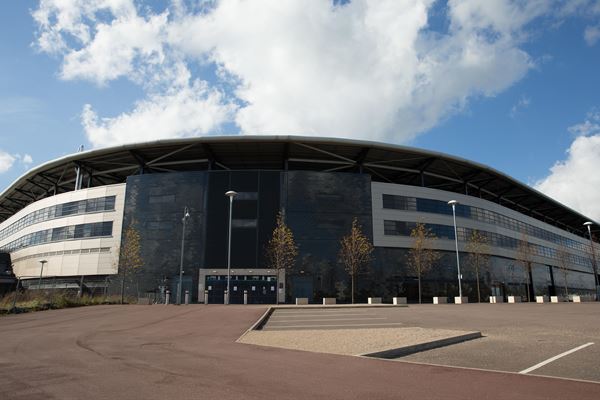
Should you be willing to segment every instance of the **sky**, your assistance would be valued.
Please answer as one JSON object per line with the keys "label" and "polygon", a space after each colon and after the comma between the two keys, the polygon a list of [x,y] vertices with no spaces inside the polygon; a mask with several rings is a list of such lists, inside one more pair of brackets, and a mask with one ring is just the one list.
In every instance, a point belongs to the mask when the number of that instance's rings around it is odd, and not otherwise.
{"label": "sky", "polygon": [[403,0],[306,1],[296,0],[153,0],[22,0],[4,2],[0,10],[0,192],[29,169],[53,159],[76,151],[82,144],[88,149],[156,139],[214,135],[291,134],[371,140],[434,150],[476,161],[502,171],[600,222],[600,0]]}

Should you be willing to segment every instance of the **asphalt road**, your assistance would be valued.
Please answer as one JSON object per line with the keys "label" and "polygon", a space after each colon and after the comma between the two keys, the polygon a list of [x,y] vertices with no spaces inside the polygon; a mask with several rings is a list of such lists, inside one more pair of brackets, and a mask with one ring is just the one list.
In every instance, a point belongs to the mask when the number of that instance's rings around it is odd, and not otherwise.
{"label": "asphalt road", "polygon": [[546,399],[558,398],[599,399],[600,385],[559,379],[406,363],[365,358],[312,353],[241,344],[234,341],[264,312],[265,307],[251,306],[100,306],[34,313],[0,318],[0,399],[263,399],[267,398],[302,399]]}

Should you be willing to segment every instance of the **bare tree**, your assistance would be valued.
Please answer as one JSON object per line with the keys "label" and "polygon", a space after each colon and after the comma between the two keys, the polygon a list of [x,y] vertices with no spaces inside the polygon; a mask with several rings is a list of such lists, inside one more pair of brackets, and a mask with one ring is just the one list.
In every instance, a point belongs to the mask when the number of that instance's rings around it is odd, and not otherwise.
{"label": "bare tree", "polygon": [[526,290],[528,302],[531,301],[530,294],[530,285],[532,285],[531,279],[530,279],[532,271],[533,259],[533,255],[534,255],[532,246],[529,242],[529,238],[526,233],[522,232],[521,237],[517,246],[516,256],[516,260],[523,268],[524,273],[527,285],[527,290]]}
{"label": "bare tree", "polygon": [[421,277],[426,273],[433,268],[434,264],[438,261],[441,256],[439,252],[433,250],[432,246],[437,237],[421,223],[417,223],[416,227],[411,230],[410,238],[413,238],[413,244],[407,255],[407,264],[410,271],[417,275],[418,279],[419,304],[422,302],[422,298]]}
{"label": "bare tree", "polygon": [[561,244],[556,251],[557,265],[563,276],[564,287],[565,297],[568,298],[568,281],[567,283],[569,267],[570,260],[570,256],[566,249],[564,245]]}
{"label": "bare tree", "polygon": [[478,302],[481,302],[480,281],[480,275],[483,270],[487,270],[489,265],[489,246],[487,237],[485,236],[477,230],[473,230],[466,244],[465,249],[468,253],[466,261],[468,268],[475,272],[476,277]]}
{"label": "bare tree", "polygon": [[363,233],[356,217],[354,217],[350,233],[342,238],[340,242],[340,248],[338,256],[339,261],[344,267],[346,271],[351,277],[351,298],[352,304],[354,304],[355,286],[355,282],[356,276],[367,268],[371,259],[371,254],[374,248],[370,241]]}
{"label": "bare tree", "polygon": [[[276,221],[276,225],[273,231],[273,234],[266,247],[266,258],[269,268],[276,270],[278,281],[281,271],[291,270],[294,267],[298,253],[298,247],[295,242],[293,234],[290,228],[285,224],[282,212],[281,211],[277,214]],[[279,299],[278,294],[276,294],[276,302],[278,303]]]}
{"label": "bare tree", "polygon": [[141,248],[140,239],[140,234],[137,228],[135,219],[133,220],[126,229],[123,236],[123,240],[119,252],[119,273],[121,280],[120,297],[121,295],[120,303],[123,304],[124,300],[125,280],[136,274],[142,268],[143,264],[140,252]]}

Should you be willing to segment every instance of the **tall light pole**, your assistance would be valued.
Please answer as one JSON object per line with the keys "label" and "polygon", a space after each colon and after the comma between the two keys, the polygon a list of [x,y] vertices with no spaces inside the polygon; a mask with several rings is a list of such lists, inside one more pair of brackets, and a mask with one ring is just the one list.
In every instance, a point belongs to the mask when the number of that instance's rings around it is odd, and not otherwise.
{"label": "tall light pole", "polygon": [[455,200],[451,200],[447,203],[452,206],[453,220],[453,221],[455,237],[455,246],[456,252],[457,268],[458,278],[459,292],[459,296],[462,302],[462,295],[461,276],[460,265],[458,245],[457,229],[456,220],[456,215],[455,208],[458,203],[459,205],[459,202]]}
{"label": "tall light pole", "polygon": [[41,283],[43,274],[44,264],[47,263],[47,260],[39,260],[40,265],[41,263],[40,277],[39,275],[38,285],[38,289],[41,290]]}
{"label": "tall light pole", "polygon": [[226,304],[229,304],[230,294],[230,279],[231,257],[231,249],[232,215],[232,209],[234,197],[239,193],[231,190],[225,193],[226,196],[230,198],[229,217],[228,240],[228,247],[227,270],[227,289]]}
{"label": "tall light pole", "polygon": [[592,257],[592,265],[593,269],[595,286],[596,290],[596,301],[600,301],[598,297],[599,293],[599,287],[598,289],[599,281],[598,283],[597,265],[595,255],[595,251],[592,238],[591,227],[594,224],[590,221],[586,221],[583,225],[587,227],[588,232],[590,241],[590,249]]}
{"label": "tall light pole", "polygon": [[177,297],[176,304],[179,305],[181,304],[182,280],[183,273],[184,251],[184,247],[185,233],[187,220],[190,216],[189,211],[187,205],[184,209],[184,215],[182,219],[182,231],[181,250],[180,265],[179,276],[179,280],[177,290]]}

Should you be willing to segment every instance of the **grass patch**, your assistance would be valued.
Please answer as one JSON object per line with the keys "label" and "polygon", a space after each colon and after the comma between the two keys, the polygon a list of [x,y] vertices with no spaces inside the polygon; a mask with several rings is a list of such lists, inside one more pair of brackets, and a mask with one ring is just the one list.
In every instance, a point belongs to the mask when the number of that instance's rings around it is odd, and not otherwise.
{"label": "grass patch", "polygon": [[[31,291],[27,290],[18,294],[14,311],[13,306],[15,296],[15,292],[10,293],[0,299],[0,314],[16,313],[20,313],[53,309],[57,309],[104,304],[120,304],[120,296],[116,295],[108,296],[94,296],[84,295],[80,297],[71,291]],[[131,303],[135,299],[125,298],[125,303]]]}

